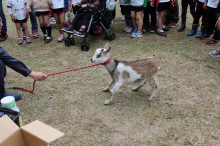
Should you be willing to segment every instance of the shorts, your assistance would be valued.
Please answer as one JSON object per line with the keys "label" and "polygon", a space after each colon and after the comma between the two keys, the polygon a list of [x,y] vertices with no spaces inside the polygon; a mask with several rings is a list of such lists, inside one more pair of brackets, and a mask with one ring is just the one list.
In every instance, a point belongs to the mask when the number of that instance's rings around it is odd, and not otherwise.
{"label": "shorts", "polygon": [[130,7],[132,6],[128,5],[127,6],[125,5],[120,5],[121,10],[121,14],[124,15],[130,15],[131,8]]}
{"label": "shorts", "polygon": [[142,12],[144,10],[143,6],[138,7],[134,6],[132,6],[130,7],[131,11],[140,12]]}
{"label": "shorts", "polygon": [[23,23],[27,22],[27,18],[26,18],[22,20],[14,20],[15,23]]}
{"label": "shorts", "polygon": [[159,3],[157,7],[157,11],[160,12],[161,11],[168,10],[170,5],[170,2],[165,2],[163,3]]}
{"label": "shorts", "polygon": [[55,13],[60,14],[64,13],[64,8],[59,8],[57,9],[52,9],[52,13]]}
{"label": "shorts", "polygon": [[36,16],[38,17],[44,15],[49,15],[50,11],[41,11],[39,12],[35,12]]}

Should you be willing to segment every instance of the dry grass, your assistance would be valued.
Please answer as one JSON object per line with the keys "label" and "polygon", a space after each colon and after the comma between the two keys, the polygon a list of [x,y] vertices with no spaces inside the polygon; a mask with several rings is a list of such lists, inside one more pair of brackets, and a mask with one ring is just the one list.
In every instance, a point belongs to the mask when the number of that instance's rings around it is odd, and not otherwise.
{"label": "dry grass", "polygon": [[[113,104],[109,106],[104,106],[104,102],[106,97],[110,96],[109,93],[102,92],[102,88],[108,84],[110,77],[103,66],[96,67],[49,77],[45,82],[36,82],[36,89],[34,94],[16,90],[7,92],[22,93],[23,99],[16,104],[20,109],[23,120],[25,124],[38,119],[56,128],[65,133],[65,136],[54,142],[51,145],[67,146],[72,145],[220,145],[220,93],[219,89],[220,77],[220,67],[219,62],[209,57],[207,53],[218,46],[212,47],[205,45],[205,41],[198,40],[194,37],[186,37],[186,32],[190,31],[190,23],[187,27],[186,31],[182,33],[177,33],[175,28],[170,31],[167,38],[161,37],[155,34],[145,33],[143,38],[131,39],[129,34],[127,34],[122,31],[124,24],[120,19],[120,15],[118,15],[112,27],[112,31],[116,33],[116,40],[110,42],[112,48],[111,53],[114,58],[121,60],[134,60],[154,55],[160,64],[162,69],[159,74],[159,88],[152,102],[147,101],[151,88],[147,85],[141,89],[136,93],[131,91],[132,86],[128,85],[122,87],[120,93],[117,94]],[[89,52],[82,52],[79,47],[82,40],[77,38],[75,46],[65,47],[63,43],[58,43],[54,40],[52,43],[45,45],[42,41],[42,37],[33,41],[30,45],[17,46],[17,37],[14,24],[12,24],[8,18],[9,39],[1,44],[10,54],[25,62],[29,68],[35,71],[40,71],[46,74],[91,64],[90,60],[96,48],[104,46],[108,41],[103,40],[103,36],[88,39],[91,45]],[[29,78],[25,78],[8,68],[7,81],[6,87],[17,85],[23,86],[30,89],[33,81]],[[53,35],[56,40],[57,31],[53,28]]]}

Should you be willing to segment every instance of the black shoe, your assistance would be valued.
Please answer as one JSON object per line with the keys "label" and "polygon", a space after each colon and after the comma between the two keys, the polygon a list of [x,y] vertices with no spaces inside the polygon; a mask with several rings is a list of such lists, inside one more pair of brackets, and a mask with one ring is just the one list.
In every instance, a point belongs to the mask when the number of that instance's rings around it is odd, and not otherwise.
{"label": "black shoe", "polygon": [[177,31],[180,32],[184,31],[186,27],[185,23],[184,25],[183,23],[180,28],[179,27]]}
{"label": "black shoe", "polygon": [[161,35],[162,36],[167,37],[167,34],[161,29],[162,30],[157,30],[157,34]]}
{"label": "black shoe", "polygon": [[69,26],[65,28],[60,29],[63,31],[69,33],[73,33],[73,27],[71,26]]}
{"label": "black shoe", "polygon": [[220,43],[220,41],[214,39],[210,39],[212,40],[206,42],[207,45],[219,45]]}
{"label": "black shoe", "polygon": [[169,31],[169,28],[164,26],[161,28],[165,31]]}
{"label": "black shoe", "polygon": [[78,32],[75,33],[76,36],[83,37],[85,36],[84,31],[85,33],[85,30],[81,28],[80,28]]}
{"label": "black shoe", "polygon": [[203,35],[200,39],[202,40],[211,39],[211,36],[207,34]]}
{"label": "black shoe", "polygon": [[16,101],[21,100],[21,95],[19,94],[12,94],[6,93],[5,92],[4,97],[9,96],[13,96],[15,100]]}
{"label": "black shoe", "polygon": [[45,44],[50,43],[53,39],[53,37],[51,36],[47,36],[44,41]]}
{"label": "black shoe", "polygon": [[151,33],[155,33],[156,32],[156,28],[155,27],[151,27],[153,28],[150,28],[149,32]]}

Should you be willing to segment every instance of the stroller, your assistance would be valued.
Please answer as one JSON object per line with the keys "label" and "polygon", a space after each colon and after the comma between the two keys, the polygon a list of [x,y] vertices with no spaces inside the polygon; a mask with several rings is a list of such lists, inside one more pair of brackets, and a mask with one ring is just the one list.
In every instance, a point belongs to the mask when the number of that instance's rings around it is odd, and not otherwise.
{"label": "stroller", "polygon": [[[101,0],[100,3],[99,10],[95,12],[92,13],[89,23],[85,32],[85,36],[83,38],[83,42],[81,44],[81,50],[84,51],[88,51],[90,47],[90,45],[87,41],[87,37],[92,28],[94,28],[95,24],[97,27],[97,25],[101,27],[101,29],[105,32],[105,36],[104,39],[110,40],[114,40],[115,38],[115,34],[110,32],[108,29],[111,23],[111,12],[107,9],[106,4],[106,0]],[[72,35],[74,34],[72,33],[68,33],[68,35],[64,42],[66,46],[74,45],[75,43],[74,39]],[[84,11],[93,11],[91,10],[85,9]],[[80,7],[78,11],[81,11],[83,10]],[[74,29],[78,30],[79,29],[79,25],[77,29],[77,27]]]}

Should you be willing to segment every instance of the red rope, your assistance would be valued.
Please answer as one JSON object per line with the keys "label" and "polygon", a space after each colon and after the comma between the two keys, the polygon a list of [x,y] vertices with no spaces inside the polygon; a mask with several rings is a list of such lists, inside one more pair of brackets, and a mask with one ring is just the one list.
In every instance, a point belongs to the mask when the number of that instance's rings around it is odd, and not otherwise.
{"label": "red rope", "polygon": [[[86,66],[72,69],[59,72],[58,72],[47,74],[47,76],[51,76],[64,73],[74,71],[83,69],[96,66],[101,65],[105,65],[109,63],[109,61],[110,63],[112,59],[110,58],[109,60],[104,63],[102,63]],[[36,79],[33,83],[33,87],[32,90],[27,89],[22,87],[17,87],[19,86],[10,87],[13,89],[19,89],[24,90],[30,92],[34,92],[35,88]]]}

